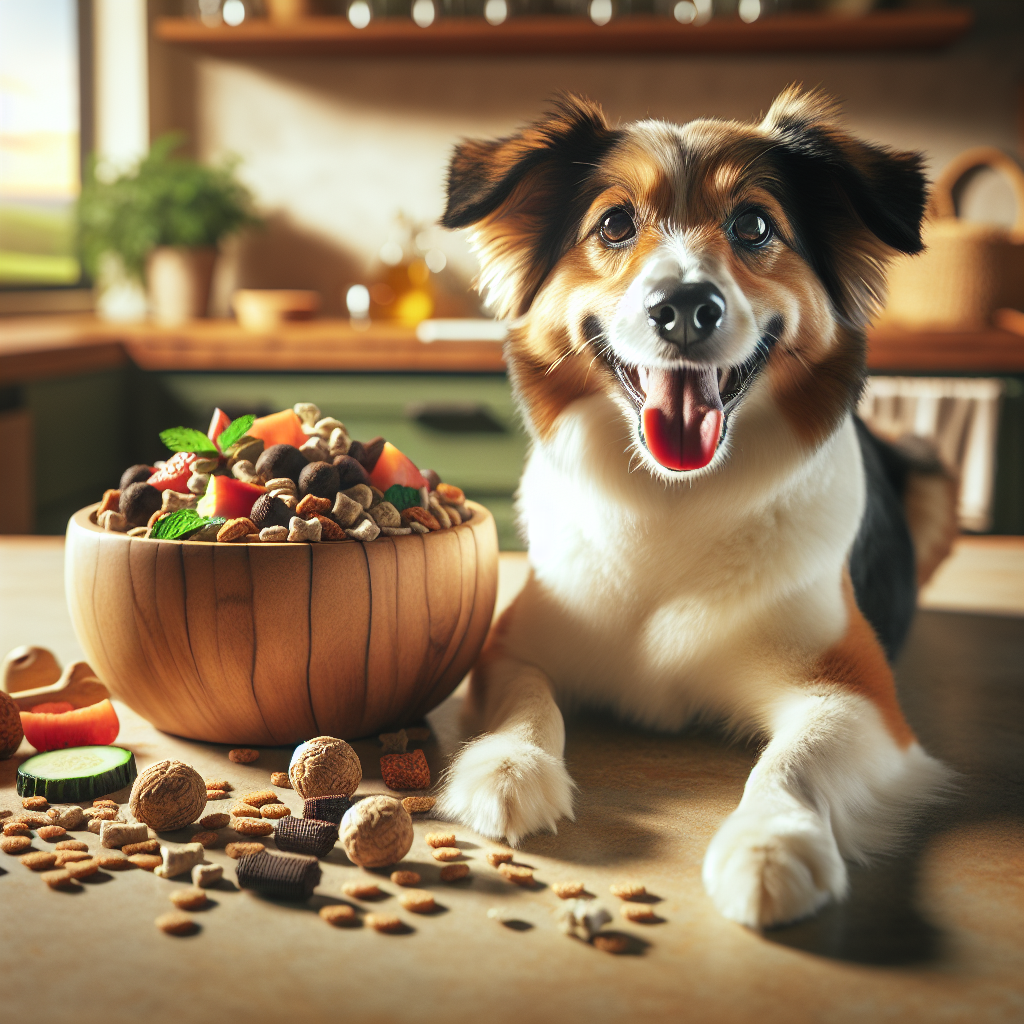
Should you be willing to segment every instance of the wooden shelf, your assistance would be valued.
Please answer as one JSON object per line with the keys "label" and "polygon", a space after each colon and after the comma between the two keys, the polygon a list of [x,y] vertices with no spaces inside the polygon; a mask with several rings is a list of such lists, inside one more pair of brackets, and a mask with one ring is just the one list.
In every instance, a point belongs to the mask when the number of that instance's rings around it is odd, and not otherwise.
{"label": "wooden shelf", "polygon": [[871,371],[948,374],[953,373],[1024,373],[1024,337],[1006,330],[994,329],[972,332],[913,332],[890,327],[877,327],[868,333],[868,366]]}
{"label": "wooden shelf", "polygon": [[497,27],[475,18],[441,18],[425,29],[404,18],[377,19],[363,30],[354,29],[344,17],[318,17],[287,23],[255,19],[233,28],[225,25],[209,27],[188,18],[161,18],[154,29],[158,40],[228,57],[310,55],[354,57],[423,56],[543,55],[801,52],[936,49],[961,38],[973,24],[973,12],[960,7],[928,10],[888,10],[852,18],[817,14],[790,14],[762,19],[748,25],[737,19],[714,19],[702,26],[683,25],[664,17],[639,16],[615,20],[601,27],[584,18],[557,16],[512,18]]}

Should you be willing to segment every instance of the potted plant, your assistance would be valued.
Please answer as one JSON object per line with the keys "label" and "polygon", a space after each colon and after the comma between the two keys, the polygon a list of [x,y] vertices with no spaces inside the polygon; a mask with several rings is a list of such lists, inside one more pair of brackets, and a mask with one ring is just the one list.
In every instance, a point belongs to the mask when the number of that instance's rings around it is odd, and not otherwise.
{"label": "potted plant", "polygon": [[223,238],[246,225],[256,224],[251,193],[236,179],[237,160],[229,159],[217,166],[207,166],[190,159],[172,156],[184,140],[180,134],[167,134],[154,142],[148,154],[131,170],[105,181],[94,156],[86,166],[78,210],[78,242],[85,271],[100,285],[120,277],[147,285],[151,315],[160,324],[179,324],[206,313],[218,244]]}

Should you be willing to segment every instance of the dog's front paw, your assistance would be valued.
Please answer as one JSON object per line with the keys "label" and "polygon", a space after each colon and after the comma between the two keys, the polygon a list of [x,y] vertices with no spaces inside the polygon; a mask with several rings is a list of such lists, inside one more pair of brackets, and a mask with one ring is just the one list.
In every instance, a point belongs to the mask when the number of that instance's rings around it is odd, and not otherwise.
{"label": "dog's front paw", "polygon": [[562,761],[533,744],[511,734],[495,733],[481,737],[466,746],[449,768],[445,785],[438,802],[438,811],[443,817],[460,822],[480,834],[496,838],[504,838],[513,846],[530,834],[542,830],[555,831],[559,817],[573,818],[572,801],[574,785]]}
{"label": "dog's front paw", "polygon": [[703,875],[705,887],[723,916],[753,928],[762,928],[794,921],[811,915],[831,898],[842,899],[847,890],[847,871],[830,828],[818,815],[810,811],[792,811],[765,815],[738,810],[729,817],[712,840],[704,860]]}

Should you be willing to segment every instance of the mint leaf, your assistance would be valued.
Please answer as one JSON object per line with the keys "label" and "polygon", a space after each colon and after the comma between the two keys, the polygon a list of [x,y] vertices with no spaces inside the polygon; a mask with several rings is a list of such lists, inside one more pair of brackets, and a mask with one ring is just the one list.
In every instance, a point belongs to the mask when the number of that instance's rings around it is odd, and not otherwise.
{"label": "mint leaf", "polygon": [[172,451],[181,452],[219,454],[215,446],[205,434],[198,430],[185,427],[176,427],[162,431],[159,436],[161,441]]}
{"label": "mint leaf", "polygon": [[399,511],[419,505],[420,496],[417,489],[398,484],[394,484],[384,492],[384,499],[389,502]]}
{"label": "mint leaf", "polygon": [[181,509],[159,520],[153,527],[150,534],[151,539],[175,539],[189,533],[193,532],[206,524],[207,520],[192,509]]}
{"label": "mint leaf", "polygon": [[217,444],[222,452],[244,436],[255,420],[255,415],[249,414],[234,419],[217,437]]}

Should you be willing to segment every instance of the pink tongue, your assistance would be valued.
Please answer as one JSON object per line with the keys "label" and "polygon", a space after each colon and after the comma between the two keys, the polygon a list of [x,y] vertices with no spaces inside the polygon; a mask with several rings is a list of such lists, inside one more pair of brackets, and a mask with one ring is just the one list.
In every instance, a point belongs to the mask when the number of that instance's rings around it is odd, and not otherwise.
{"label": "pink tongue", "polygon": [[710,367],[706,369],[684,369],[678,370],[640,369],[640,378],[646,397],[642,413],[642,424],[645,442],[653,457],[666,468],[679,471],[701,469],[710,462],[718,446],[723,420],[723,408],[718,388],[717,369]]}

